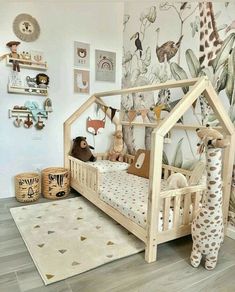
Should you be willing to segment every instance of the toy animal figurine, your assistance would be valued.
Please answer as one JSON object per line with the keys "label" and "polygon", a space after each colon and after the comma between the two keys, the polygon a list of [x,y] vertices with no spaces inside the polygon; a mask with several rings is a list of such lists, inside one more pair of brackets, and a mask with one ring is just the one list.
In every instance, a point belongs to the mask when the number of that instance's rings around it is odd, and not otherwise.
{"label": "toy animal figurine", "polygon": [[71,153],[72,156],[76,158],[85,162],[88,161],[96,161],[96,159],[89,148],[94,149],[92,146],[88,145],[87,140],[86,142],[86,137],[79,136],[74,139],[73,140],[73,145]]}
{"label": "toy animal figurine", "polygon": [[36,83],[39,88],[47,88],[49,84],[49,76],[43,73],[40,73],[36,75]]}
{"label": "toy animal figurine", "polygon": [[37,87],[36,81],[36,77],[34,77],[26,76],[26,82],[28,87],[35,88]]}
{"label": "toy animal figurine", "polygon": [[[8,46],[10,48],[11,52],[9,55],[10,58],[18,59],[20,58],[20,54],[17,53],[17,48],[20,43],[21,42],[15,41],[11,41],[6,44],[6,46]],[[10,61],[13,65],[13,71],[17,71],[20,72],[20,70],[19,61],[17,60],[10,60]]]}
{"label": "toy animal figurine", "polygon": [[112,145],[109,151],[108,158],[108,160],[113,161],[118,161],[123,162],[123,158],[125,150],[124,148],[123,135],[121,130],[117,130],[113,135],[114,137]]}
{"label": "toy animal figurine", "polygon": [[30,65],[33,63],[29,62],[31,59],[31,54],[29,52],[25,51],[24,51],[20,54],[21,58],[22,59],[28,61],[26,62],[22,62],[22,64]]}
{"label": "toy animal figurine", "polygon": [[205,147],[206,155],[207,187],[207,190],[202,205],[192,223],[192,231],[193,245],[190,259],[192,267],[198,267],[201,261],[202,256],[205,255],[205,267],[208,271],[214,269],[217,263],[218,255],[219,250],[224,237],[224,229],[222,209],[222,183],[221,174],[222,162],[221,164],[222,156],[222,149],[228,146],[228,142],[221,133],[213,129],[208,128],[203,130],[197,129],[197,136],[201,139],[201,144],[199,145],[199,151],[202,152]]}

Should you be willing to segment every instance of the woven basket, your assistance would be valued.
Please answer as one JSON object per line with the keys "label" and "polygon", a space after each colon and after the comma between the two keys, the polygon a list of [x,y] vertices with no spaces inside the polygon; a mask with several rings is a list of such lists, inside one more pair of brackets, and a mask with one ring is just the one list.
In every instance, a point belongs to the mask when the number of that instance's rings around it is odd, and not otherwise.
{"label": "woven basket", "polygon": [[60,199],[65,197],[69,194],[70,190],[70,177],[69,170],[65,168],[59,167],[51,167],[43,170],[42,171],[42,192],[44,197],[50,199]]}
{"label": "woven basket", "polygon": [[40,196],[40,175],[37,173],[22,173],[15,176],[15,194],[17,201],[22,202],[32,202],[37,200]]}

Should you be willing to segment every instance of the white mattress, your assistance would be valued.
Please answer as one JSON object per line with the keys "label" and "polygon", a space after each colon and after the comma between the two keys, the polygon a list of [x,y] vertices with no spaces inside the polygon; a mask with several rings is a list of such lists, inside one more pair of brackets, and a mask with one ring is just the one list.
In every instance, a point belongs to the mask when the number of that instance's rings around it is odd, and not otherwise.
{"label": "white mattress", "polygon": [[[146,216],[147,210],[148,190],[149,180],[135,175],[129,174],[124,171],[104,173],[102,175],[102,182],[100,187],[100,191],[99,195],[101,199],[119,211],[124,215],[129,218],[136,223],[145,228],[147,219]],[[173,211],[171,208],[169,216],[169,228],[173,228]],[[161,231],[163,227],[162,213],[160,213],[159,218],[159,223],[158,230]],[[162,180],[162,191],[167,189],[166,181]],[[180,214],[183,215],[183,211],[184,210],[180,209]]]}
{"label": "white mattress", "polygon": [[129,166],[129,164],[124,162],[120,162],[116,161],[114,162],[107,160],[98,160],[94,162],[88,162],[86,163],[96,168],[102,173],[107,172],[118,171],[127,170]]}

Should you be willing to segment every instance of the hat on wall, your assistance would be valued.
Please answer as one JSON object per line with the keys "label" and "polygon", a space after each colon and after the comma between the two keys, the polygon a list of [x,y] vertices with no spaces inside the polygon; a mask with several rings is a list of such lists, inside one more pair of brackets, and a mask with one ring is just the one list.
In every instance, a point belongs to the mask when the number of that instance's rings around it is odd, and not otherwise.
{"label": "hat on wall", "polygon": [[11,41],[7,43],[6,46],[10,48],[11,47],[14,45],[18,46],[20,43],[19,41]]}
{"label": "hat on wall", "polygon": [[39,37],[40,33],[40,27],[36,19],[31,16],[32,15],[26,14],[19,14],[15,19],[13,23],[13,30],[16,36],[23,41],[30,42],[34,41]]}

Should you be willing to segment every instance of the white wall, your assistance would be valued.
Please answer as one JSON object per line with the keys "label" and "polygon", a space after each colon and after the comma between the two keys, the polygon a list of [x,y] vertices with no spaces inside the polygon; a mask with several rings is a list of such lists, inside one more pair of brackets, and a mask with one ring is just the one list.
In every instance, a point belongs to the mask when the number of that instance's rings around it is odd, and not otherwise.
{"label": "white wall", "polygon": [[[90,93],[121,88],[122,27],[123,3],[84,3],[61,1],[47,1],[9,2],[5,1],[1,3],[0,16],[1,21],[0,32],[0,55],[9,51],[5,45],[8,41],[17,39],[12,30],[12,24],[15,17],[21,13],[28,13],[38,20],[41,30],[40,37],[35,42],[27,43],[22,41],[19,50],[36,50],[43,51],[48,62],[49,70],[45,73],[50,76],[49,96],[52,100],[54,111],[50,115],[45,127],[41,132],[34,129],[17,128],[13,127],[13,119],[8,119],[8,110],[15,105],[23,105],[26,100],[35,100],[42,104],[44,97],[17,95],[7,93],[7,83],[11,68],[6,65],[4,60],[0,64],[0,182],[0,198],[14,196],[14,177],[17,173],[33,171],[37,168],[41,169],[50,166],[63,166],[63,123],[90,95],[73,94],[73,41],[81,41],[91,44],[91,86]],[[94,61],[94,55],[95,49],[102,49],[116,52],[117,65],[116,76],[116,83],[95,82]],[[73,132],[75,136],[86,135],[89,143],[93,145],[93,138],[85,129],[85,121],[88,114],[94,117],[96,113],[92,110],[83,115]],[[108,138],[114,128],[108,120],[105,133],[96,138],[96,151],[106,150],[110,142]],[[22,69],[22,74],[34,76],[40,71]],[[119,107],[119,98],[110,101],[106,98],[107,103],[115,107]]]}

